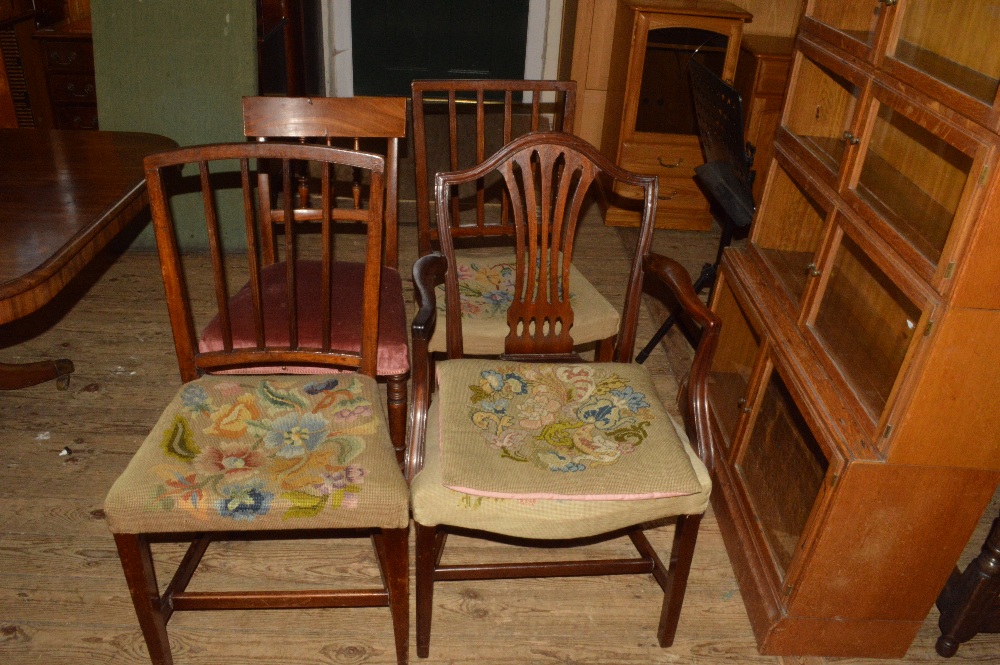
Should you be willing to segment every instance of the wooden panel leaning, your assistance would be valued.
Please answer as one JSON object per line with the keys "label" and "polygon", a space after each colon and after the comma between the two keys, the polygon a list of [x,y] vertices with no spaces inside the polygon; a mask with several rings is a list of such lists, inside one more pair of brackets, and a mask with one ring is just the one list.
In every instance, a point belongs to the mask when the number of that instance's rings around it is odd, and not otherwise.
{"label": "wooden panel leaning", "polygon": [[[419,310],[412,325],[414,354],[414,411],[407,468],[416,533],[417,654],[428,656],[434,583],[442,581],[650,573],[665,592],[657,639],[664,648],[673,642],[702,514],[708,503],[712,445],[707,402],[708,373],[719,332],[719,321],[695,295],[688,273],[673,260],[650,252],[657,196],[657,177],[630,173],[614,165],[583,140],[569,134],[539,132],[516,139],[477,167],[436,176],[436,190],[440,251],[420,258],[413,268]],[[511,199],[511,218],[516,240],[515,285],[507,319],[506,353],[498,359],[465,358],[464,326],[458,324],[459,290],[448,193],[454,184],[472,181],[496,172]],[[585,363],[574,352],[574,321],[569,268],[580,211],[592,187],[602,187],[604,179],[621,181],[644,191],[643,219],[626,286],[621,328],[610,362]],[[632,361],[643,282],[646,277],[662,281],[703,330],[681,406],[686,428],[674,425],[659,399],[647,370]],[[448,532],[529,546],[559,548],[627,535],[639,554],[636,558],[487,564],[440,564]],[[672,553],[661,560],[642,531],[645,523],[666,518],[676,520]],[[436,325],[447,326],[447,356],[432,375],[429,343]],[[444,281],[446,324],[438,320],[436,285]]]}
{"label": "wooden panel leaning", "polygon": [[[326,147],[275,143],[246,143],[194,147],[151,155],[144,164],[177,358],[184,383],[109,493],[104,506],[108,524],[114,536],[138,618],[153,664],[173,662],[166,627],[174,610],[271,609],[390,606],[398,663],[408,661],[407,488],[395,458],[375,379],[384,160],[380,156]],[[187,586],[209,545],[216,540],[278,540],[322,537],[371,537],[383,582],[378,588],[278,590],[267,580],[253,580],[263,588],[251,591],[187,591]],[[334,200],[329,175],[338,166],[364,170],[372,187],[371,206],[343,214],[366,227],[367,258],[359,302],[346,303],[338,294],[344,271],[333,260],[328,241],[318,262],[297,261],[292,168],[294,162],[308,162],[322,174],[320,223],[324,240],[332,233]],[[267,199],[257,204],[261,181],[254,179],[250,162],[267,159],[280,163],[282,214],[286,243],[284,260],[268,265],[261,258],[258,214],[268,211]],[[212,268],[211,284],[189,281],[182,265],[188,251],[178,240],[173,216],[201,217]],[[172,580],[161,593],[150,544],[164,541],[192,543]],[[357,328],[354,348],[344,348],[328,333],[334,320]],[[205,329],[221,343],[207,346],[195,331],[214,313]],[[270,368],[292,366],[311,368],[304,374],[271,374]],[[320,325],[304,329],[299,315],[311,309]],[[201,192],[185,214],[183,193]],[[235,237],[245,239],[247,252],[232,251]],[[231,284],[247,283],[232,296]]]}
{"label": "wooden panel leaning", "polygon": [[[402,97],[356,97],[348,98],[267,96],[243,98],[244,134],[262,141],[277,140],[344,145],[354,150],[365,149],[375,150],[385,155],[384,236],[384,253],[374,259],[382,262],[377,375],[386,381],[390,428],[398,458],[402,461],[408,413],[407,382],[409,375],[409,356],[401,278],[398,272],[398,160],[399,140],[406,136],[406,99]],[[271,201],[271,216],[264,218],[261,235],[265,263],[276,261],[277,234],[282,230],[282,213],[272,193],[266,187],[263,199]],[[320,218],[320,212],[310,201],[310,177],[300,164],[296,166],[298,219],[314,222]],[[362,181],[362,171],[354,168],[349,192],[336,192],[359,208],[368,185]],[[361,272],[354,269],[352,282],[343,286],[352,293],[359,293]],[[332,215],[352,214],[333,207]]]}

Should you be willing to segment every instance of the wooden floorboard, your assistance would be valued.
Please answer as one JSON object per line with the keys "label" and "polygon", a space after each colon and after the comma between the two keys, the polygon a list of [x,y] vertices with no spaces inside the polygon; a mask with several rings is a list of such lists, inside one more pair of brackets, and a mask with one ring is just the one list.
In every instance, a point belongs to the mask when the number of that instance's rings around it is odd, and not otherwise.
{"label": "wooden floorboard", "polygon": [[[77,367],[69,391],[58,391],[52,383],[0,395],[0,664],[59,664],[80,663],[144,664],[149,662],[102,510],[103,497],[180,384],[155,254],[130,251],[106,256],[41,313],[0,329],[1,339],[15,342],[0,351],[0,359],[11,362],[70,356]],[[817,665],[828,662],[862,665],[885,660],[782,658],[759,655],[715,520],[710,511],[703,525],[675,646],[661,650],[654,639],[661,594],[651,576],[441,583],[437,589],[429,665],[449,663],[503,664],[621,664],[660,663]],[[387,608],[346,610],[177,613],[168,627],[177,665],[237,663],[331,664],[395,662]],[[297,585],[360,586],[377,582],[378,573],[368,540],[214,544],[192,586],[235,588],[246,583],[265,589],[293,579]],[[621,305],[627,259],[623,244],[634,240],[634,232],[608,229],[592,214],[583,224],[575,263],[614,304]],[[656,231],[655,250],[680,259],[694,273],[714,257],[717,234]],[[676,412],[670,366],[682,367],[690,353],[677,332],[647,361],[668,408]],[[449,540],[448,560],[492,558],[525,559],[530,554],[516,548],[455,537]],[[961,647],[952,663],[993,662],[1000,658],[1000,636],[983,636]],[[932,649],[937,636],[934,610],[903,663],[941,662]],[[665,315],[667,306],[648,295],[637,341],[641,347]],[[402,227],[402,266],[406,272],[414,258],[415,227]],[[182,556],[178,545],[164,544],[154,550],[158,562],[170,569]],[[626,543],[615,541],[589,547],[585,556],[607,556],[629,551]],[[669,524],[653,530],[651,540],[660,553],[667,550],[673,529]],[[984,518],[974,542],[982,542],[990,521]],[[969,545],[961,565],[975,555],[979,545]],[[411,634],[411,659],[418,662]]]}

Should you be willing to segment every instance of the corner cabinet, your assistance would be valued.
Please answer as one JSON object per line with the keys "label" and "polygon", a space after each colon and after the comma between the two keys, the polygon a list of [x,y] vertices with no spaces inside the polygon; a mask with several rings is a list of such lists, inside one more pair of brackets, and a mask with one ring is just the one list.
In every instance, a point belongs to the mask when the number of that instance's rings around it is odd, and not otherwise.
{"label": "corner cabinet", "polygon": [[[692,58],[698,59],[723,78],[732,82],[738,59],[743,25],[752,16],[736,5],[719,0],[619,0],[616,8],[601,152],[630,171],[660,176],[657,227],[708,231],[712,222],[708,202],[694,180],[694,169],[704,162],[698,137],[687,65]],[[640,217],[639,193],[625,186],[615,189],[616,198],[605,206],[605,223],[614,226],[638,226]]]}
{"label": "corner cabinet", "polygon": [[713,369],[710,401],[716,445],[714,507],[762,653],[801,656],[902,657],[909,648],[1000,481],[1000,413],[992,394],[1000,383],[1000,135],[1000,53],[991,46],[1000,29],[1000,14],[979,0],[809,0],[795,45],[789,87],[770,161],[762,200],[746,247],[727,250],[711,305],[724,321]]}

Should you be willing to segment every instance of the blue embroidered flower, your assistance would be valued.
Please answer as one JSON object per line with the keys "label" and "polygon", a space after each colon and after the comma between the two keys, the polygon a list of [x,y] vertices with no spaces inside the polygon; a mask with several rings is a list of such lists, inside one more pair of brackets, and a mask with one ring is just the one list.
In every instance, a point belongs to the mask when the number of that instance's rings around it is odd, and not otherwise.
{"label": "blue embroidered flower", "polygon": [[480,406],[483,411],[499,414],[506,414],[510,404],[510,400],[503,398],[498,398],[491,401],[485,401],[481,402]]}
{"label": "blue embroidered flower", "polygon": [[310,395],[314,395],[331,390],[338,386],[340,380],[333,378],[322,381],[320,381],[307,384],[302,388],[304,392]]}
{"label": "blue embroidered flower", "polygon": [[249,485],[236,484],[219,487],[219,493],[221,497],[215,503],[220,516],[241,521],[249,521],[268,513],[274,495],[264,490],[258,485]]}
{"label": "blue embroidered flower", "polygon": [[270,423],[270,430],[264,437],[265,446],[269,448],[277,448],[276,456],[286,458],[301,457],[312,451],[326,439],[328,424],[326,420],[318,414],[308,413],[299,415],[294,413],[277,418]]}
{"label": "blue embroidered flower", "polygon": [[203,386],[197,385],[189,385],[181,392],[181,402],[186,409],[197,412],[208,412],[212,410],[208,395]]}
{"label": "blue embroidered flower", "polygon": [[636,392],[630,385],[618,390],[612,390],[611,394],[623,401],[625,406],[634,413],[643,408],[648,408],[650,405],[646,399],[646,396],[642,393]]}
{"label": "blue embroidered flower", "polygon": [[482,294],[482,296],[487,303],[498,309],[502,309],[506,310],[510,305],[513,299],[512,294],[507,291],[501,290],[494,290]]}
{"label": "blue embroidered flower", "polygon": [[578,417],[585,423],[592,424],[601,430],[607,430],[612,429],[620,422],[620,409],[610,400],[606,398],[592,398],[580,407],[577,413]]}

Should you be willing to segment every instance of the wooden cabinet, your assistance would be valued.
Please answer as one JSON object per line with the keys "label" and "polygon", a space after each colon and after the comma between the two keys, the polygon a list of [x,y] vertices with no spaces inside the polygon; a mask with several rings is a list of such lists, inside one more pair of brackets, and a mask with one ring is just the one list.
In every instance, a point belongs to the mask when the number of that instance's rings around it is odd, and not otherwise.
{"label": "wooden cabinet", "polygon": [[1000,481],[1000,411],[993,406],[992,391],[1000,382],[1000,191],[997,89],[1000,58],[990,46],[1000,27],[1000,16],[974,0],[810,0],[795,47],[787,96],[770,160],[762,200],[746,247],[727,250],[711,305],[724,321],[709,397],[718,446],[713,502],[761,652],[780,655],[900,657],[905,654]]}
{"label": "wooden cabinet", "polygon": [[[707,230],[712,225],[709,204],[693,178],[695,168],[703,163],[686,64],[695,57],[726,80],[733,80],[744,22],[750,20],[750,14],[735,5],[719,0],[619,0],[616,10],[608,83],[608,92],[602,137],[602,152],[626,169],[660,176],[657,227]],[[615,191],[621,200],[611,201],[605,212],[605,222],[610,225],[630,226],[639,224],[638,200],[634,192],[623,189]]]}
{"label": "wooden cabinet", "polygon": [[757,171],[753,186],[754,201],[759,205],[766,180],[766,166],[770,161],[773,151],[774,138],[779,122],[790,70],[792,49],[795,39],[788,37],[744,34],[741,45],[734,85],[741,97],[743,106],[745,139],[756,148],[755,162]]}
{"label": "wooden cabinet", "polygon": [[58,24],[50,28],[38,30],[34,35],[38,42],[45,68],[54,125],[57,129],[98,129],[93,47],[90,18],[85,19]]}

